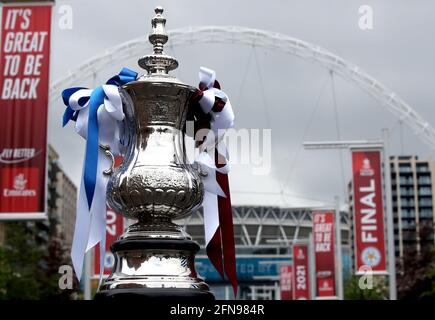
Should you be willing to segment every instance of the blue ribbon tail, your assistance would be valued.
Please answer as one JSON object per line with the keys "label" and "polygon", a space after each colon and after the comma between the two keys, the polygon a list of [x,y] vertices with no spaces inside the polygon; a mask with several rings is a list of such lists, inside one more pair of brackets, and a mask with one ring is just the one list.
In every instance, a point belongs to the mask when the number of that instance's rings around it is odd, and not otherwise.
{"label": "blue ribbon tail", "polygon": [[84,174],[84,183],[89,209],[91,209],[96,183],[98,159],[99,145],[99,130],[97,113],[100,106],[104,101],[105,94],[103,88],[100,86],[94,89],[90,97],[87,138],[86,143],[86,150]]}
{"label": "blue ribbon tail", "polygon": [[74,117],[74,113],[75,113],[73,109],[72,109],[68,106],[65,110],[64,115],[63,113],[62,127],[64,127],[69,121],[70,120]]}

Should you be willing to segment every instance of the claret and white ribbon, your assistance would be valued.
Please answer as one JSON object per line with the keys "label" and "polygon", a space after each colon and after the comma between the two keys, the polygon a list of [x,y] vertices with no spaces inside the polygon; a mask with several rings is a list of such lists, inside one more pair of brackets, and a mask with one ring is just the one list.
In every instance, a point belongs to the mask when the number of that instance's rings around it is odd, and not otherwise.
{"label": "claret and white ribbon", "polygon": [[115,156],[120,155],[124,152],[123,135],[123,124],[124,114],[118,86],[137,79],[137,73],[124,67],[119,74],[108,80],[106,84],[92,90],[80,87],[67,89],[62,92],[63,101],[67,107],[64,114],[63,121],[63,127],[71,120],[75,121],[76,132],[86,140],[86,151],[77,207],[75,230],[71,255],[73,264],[77,277],[81,278],[84,256],[86,252],[99,243],[100,247],[100,270],[104,270],[106,227],[106,190],[109,177],[102,173],[112,166],[111,160],[105,154],[106,148]]}
{"label": "claret and white ribbon", "polygon": [[227,149],[223,141],[225,130],[234,126],[234,113],[228,96],[221,90],[214,71],[201,66],[199,73],[200,91],[198,103],[202,110],[203,114],[209,116],[210,120],[208,132],[199,147],[200,152],[195,161],[201,172],[205,172],[202,179],[205,189],[203,204],[205,237],[207,253],[211,261],[223,278],[226,273],[233,287],[235,296],[237,292],[237,278],[235,266],[235,258],[234,239],[229,186],[227,176],[230,168]]}

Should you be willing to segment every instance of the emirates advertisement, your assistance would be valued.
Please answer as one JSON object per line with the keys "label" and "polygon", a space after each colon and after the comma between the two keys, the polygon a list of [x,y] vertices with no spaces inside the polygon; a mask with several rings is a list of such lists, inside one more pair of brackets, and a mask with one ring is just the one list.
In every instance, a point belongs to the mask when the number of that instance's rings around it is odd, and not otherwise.
{"label": "emirates advertisement", "polygon": [[294,244],[293,247],[293,265],[294,271],[293,275],[294,297],[295,300],[306,300],[310,299],[309,269],[308,250],[308,244]]}
{"label": "emirates advertisement", "polygon": [[[108,208],[107,213],[106,238],[106,251],[104,259],[104,266],[103,275],[108,276],[111,272],[113,268],[115,260],[113,254],[110,250],[111,244],[119,238],[122,234],[124,229],[124,224],[122,215],[116,213]],[[101,246],[97,245],[94,250],[94,277],[98,278],[100,273],[100,247]]]}
{"label": "emirates advertisement", "polygon": [[316,298],[336,298],[335,283],[335,258],[334,237],[334,212],[313,212],[313,229],[314,243],[315,265],[316,293]]}
{"label": "emirates advertisement", "polygon": [[381,154],[380,150],[353,150],[352,155],[353,181],[354,211],[355,249],[356,268],[357,274],[361,267],[366,270],[369,266],[373,272],[380,273],[386,273],[385,239],[384,238],[384,222],[381,165]]}
{"label": "emirates advertisement", "polygon": [[46,150],[50,47],[51,5],[3,5],[1,18],[0,76],[0,184],[1,188],[0,199],[0,219],[27,218],[44,218],[45,202]]}
{"label": "emirates advertisement", "polygon": [[280,267],[280,284],[281,300],[292,300],[292,266],[290,265],[283,265],[281,266]]}

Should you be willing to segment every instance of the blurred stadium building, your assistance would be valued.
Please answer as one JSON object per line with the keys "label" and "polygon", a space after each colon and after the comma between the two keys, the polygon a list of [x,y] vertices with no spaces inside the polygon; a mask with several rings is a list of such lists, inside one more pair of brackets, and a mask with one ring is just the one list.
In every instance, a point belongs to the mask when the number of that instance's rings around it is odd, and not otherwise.
{"label": "blurred stadium building", "polygon": [[59,164],[59,156],[53,147],[49,144],[48,149],[48,181],[47,204],[47,209],[50,221],[52,218],[55,222],[56,228],[55,233],[61,236],[63,249],[70,251],[73,237],[76,213],[77,189],[75,185],[72,181],[66,174]]}
{"label": "blurred stadium building", "polygon": [[[312,228],[312,210],[326,208],[290,208],[283,203],[277,205],[276,203],[272,206],[233,205],[234,232],[236,245],[236,265],[239,282],[238,299],[254,300],[269,299],[280,299],[279,270],[280,265],[289,265],[292,261],[291,247],[294,242],[309,240]],[[201,249],[196,258],[196,267],[198,272],[210,286],[217,299],[231,299],[233,295],[231,287],[228,282],[223,281],[206,256],[204,248],[204,237],[203,216],[201,211],[197,211],[186,219],[184,223],[186,230],[194,240],[200,243]],[[347,212],[341,212],[342,257],[343,275],[348,278],[350,270],[349,218]]]}

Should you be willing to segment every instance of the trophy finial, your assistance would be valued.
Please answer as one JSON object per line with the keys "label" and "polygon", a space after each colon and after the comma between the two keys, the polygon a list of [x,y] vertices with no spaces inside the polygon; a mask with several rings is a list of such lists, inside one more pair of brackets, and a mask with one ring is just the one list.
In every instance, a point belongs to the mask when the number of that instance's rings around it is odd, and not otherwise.
{"label": "trophy finial", "polygon": [[166,75],[170,71],[175,69],[178,67],[178,63],[176,59],[172,57],[165,54],[163,49],[165,44],[168,40],[168,35],[165,27],[166,19],[163,15],[164,10],[161,6],[157,6],[154,10],[156,14],[151,21],[152,29],[150,34],[148,38],[150,42],[153,46],[153,53],[140,58],[138,62],[139,66],[147,70],[149,75]]}
{"label": "trophy finial", "polygon": [[164,10],[159,6],[154,9],[156,14],[152,20],[152,30],[149,36],[149,41],[153,44],[153,48],[154,54],[163,54],[163,46],[168,40],[168,36],[165,28],[166,20],[162,15]]}

